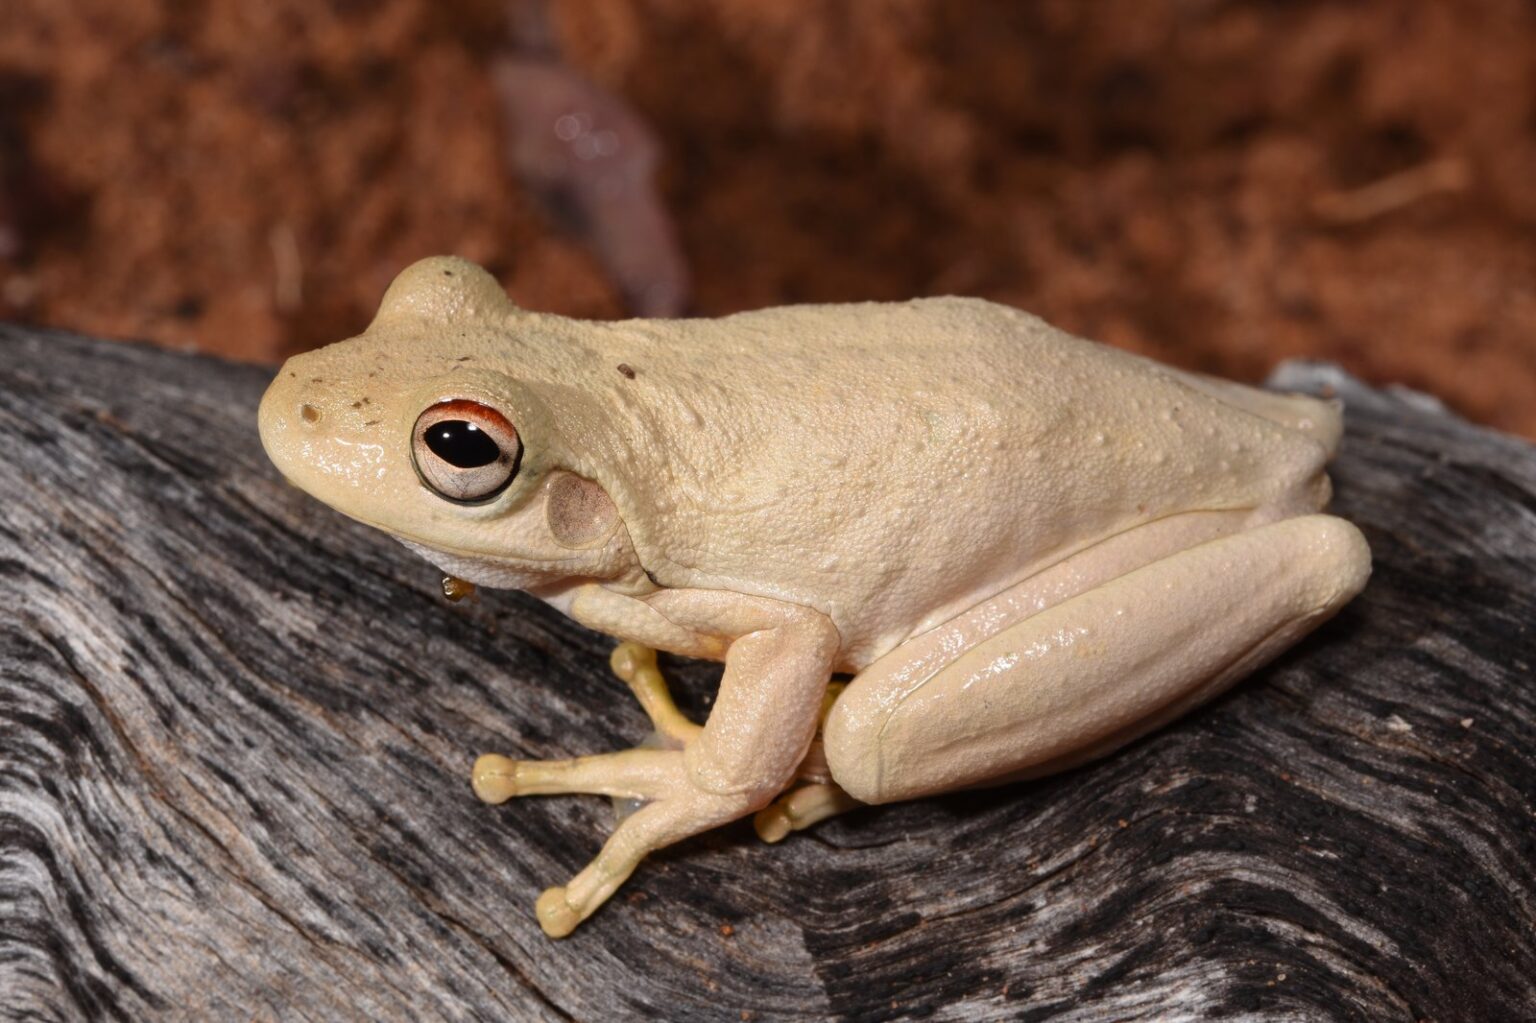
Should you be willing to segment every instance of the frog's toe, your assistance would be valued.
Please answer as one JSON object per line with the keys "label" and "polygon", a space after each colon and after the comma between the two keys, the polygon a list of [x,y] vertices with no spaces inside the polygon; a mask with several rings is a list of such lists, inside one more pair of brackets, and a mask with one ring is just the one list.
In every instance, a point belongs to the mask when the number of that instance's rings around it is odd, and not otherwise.
{"label": "frog's toe", "polygon": [[516,776],[517,762],[506,757],[494,754],[489,754],[478,757],[471,771],[472,787],[477,797],[488,804],[500,804],[517,794]]}
{"label": "frog's toe", "polygon": [[721,795],[697,790],[681,777],[672,793],[647,804],[625,819],[608,838],[598,855],[563,887],[550,888],[541,895],[535,906],[540,926],[552,937],[563,937],[604,904],[629,877],[651,851],[738,818],[752,811],[752,798],[741,794]]}
{"label": "frog's toe", "polygon": [[664,677],[659,670],[655,650],[626,640],[617,646],[610,658],[610,666],[614,673],[629,686],[659,735],[678,747],[684,745],[699,734],[701,726],[687,718],[674,704]]}
{"label": "frog's toe", "polygon": [[783,800],[779,800],[759,811],[754,817],[753,824],[758,837],[766,843],[773,844],[783,840],[795,827],[783,805]]}
{"label": "frog's toe", "polygon": [[521,761],[494,754],[482,755],[472,768],[471,779],[475,794],[486,803],[499,804],[515,796],[574,794],[606,795],[629,800],[653,800],[669,792],[682,778],[681,753],[675,750],[637,748],[621,752],[556,761]]}
{"label": "frog's toe", "polygon": [[582,920],[582,915],[568,903],[565,886],[556,886],[545,890],[536,901],[535,912],[541,928],[550,938],[562,938],[569,935]]}
{"label": "frog's toe", "polygon": [[754,827],[760,839],[771,844],[780,841],[793,831],[803,830],[819,822],[863,805],[833,783],[813,783],[801,787],[782,796],[754,815]]}

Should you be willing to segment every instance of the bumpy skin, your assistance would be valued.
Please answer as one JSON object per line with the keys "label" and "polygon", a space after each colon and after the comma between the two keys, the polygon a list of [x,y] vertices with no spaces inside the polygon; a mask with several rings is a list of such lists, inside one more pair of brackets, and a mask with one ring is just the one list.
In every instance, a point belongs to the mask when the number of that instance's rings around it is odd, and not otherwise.
{"label": "bumpy skin", "polygon": [[[971,298],[769,309],[715,320],[582,322],[517,310],[483,270],[443,257],[407,268],[362,336],[289,361],[262,402],[261,433],[271,457],[292,481],[343,512],[390,532],[459,577],[534,591],[589,625],[638,644],[727,661],[717,707],[702,732],[661,728],[681,751],[648,750],[556,769],[497,760],[476,770],[482,796],[558,791],[624,792],[653,802],[621,826],[592,868],[539,903],[546,930],[562,934],[599,904],[649,848],[764,806],[797,776],[812,784],[764,811],[759,830],[774,837],[860,800],[877,801],[1020,776],[1106,750],[1212,693],[1322,620],[1364,585],[1370,556],[1349,524],[1315,515],[1329,497],[1324,467],[1341,433],[1337,407],[1192,376],[1063,333],[1024,313]],[[509,488],[482,505],[450,504],[424,485],[412,459],[412,427],[423,410],[449,398],[489,405],[515,424],[524,449]],[[1080,672],[1086,646],[1061,659],[1063,625],[1103,635],[1098,674]],[[622,671],[660,722],[667,712],[655,678],[630,657]],[[1136,625],[1135,608],[1164,603],[1171,588],[1188,603],[1181,619]],[[943,743],[926,745],[902,707],[951,718]],[[859,674],[829,711],[821,703],[833,670]],[[1244,583],[1244,567],[1267,558],[1272,577],[1262,590]],[[1222,604],[1249,601],[1263,612],[1222,625]],[[1172,636],[1179,622],[1197,622],[1212,641],[1196,645]],[[984,706],[967,671],[1001,681]],[[1001,643],[997,663],[971,664],[961,655]],[[828,741],[811,745],[822,715]],[[993,734],[961,726],[984,718]]]}
{"label": "bumpy skin", "polygon": [[[352,437],[353,448],[294,461],[272,452],[289,477],[346,513],[423,544],[496,557],[517,550],[488,523],[528,498],[549,470],[562,467],[599,483],[614,500],[640,563],[659,585],[755,594],[820,610],[834,620],[844,641],[842,670],[856,670],[903,639],[1073,551],[1137,525],[1183,511],[1315,503],[1313,493],[1337,430],[1337,411],[1308,399],[1293,399],[1295,429],[1235,410],[1154,362],[1066,335],[1027,313],[972,298],[775,308],[713,320],[586,322],[516,310],[493,279],[461,260],[425,260],[401,273],[365,334],[290,362],[271,397],[320,409],[334,438]],[[518,479],[495,507],[467,518],[416,488],[405,438],[422,407],[446,396],[473,396],[501,409],[516,424],[527,450]]]}

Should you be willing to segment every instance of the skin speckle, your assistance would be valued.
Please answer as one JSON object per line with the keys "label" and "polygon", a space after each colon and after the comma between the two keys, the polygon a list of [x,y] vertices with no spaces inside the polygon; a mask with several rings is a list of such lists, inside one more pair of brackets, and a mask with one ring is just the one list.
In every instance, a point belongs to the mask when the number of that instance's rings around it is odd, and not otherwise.
{"label": "skin speckle", "polygon": [[367,426],[371,426],[376,425],[382,421],[375,419],[366,421],[363,425]]}
{"label": "skin speckle", "polygon": [[319,410],[312,405],[306,404],[301,406],[300,413],[305,422],[314,423],[318,421],[321,417]]}
{"label": "skin speckle", "polygon": [[473,356],[466,355],[458,358],[454,361],[461,363],[469,361],[473,361]]}
{"label": "skin speckle", "polygon": [[[432,462],[424,431],[435,421],[501,414],[468,398],[434,406],[411,433],[417,481],[400,472],[366,476],[379,462],[362,462],[350,477],[307,471],[319,497],[400,526],[397,535],[423,534],[429,552],[477,535],[484,558],[444,554],[446,567],[538,589],[545,579],[631,579],[650,560],[682,588],[701,578],[739,579],[769,593],[813,598],[821,609],[724,588],[652,594],[685,634],[700,629],[700,651],[724,654],[715,615],[740,613],[755,642],[782,635],[790,669],[745,681],[786,710],[759,728],[722,703],[717,721],[765,755],[749,757],[753,773],[781,749],[789,762],[776,772],[793,780],[795,749],[782,736],[814,732],[815,704],[833,668],[865,666],[915,637],[908,652],[887,662],[899,676],[930,642],[1008,659],[1051,657],[1039,686],[1068,686],[1082,661],[1090,675],[1105,661],[1109,705],[1044,736],[1062,749],[1094,740],[1098,720],[1120,729],[1117,684],[1135,689],[1109,652],[1167,645],[1190,614],[1224,621],[1170,671],[1167,687],[1201,684],[1202,658],[1229,637],[1241,653],[1245,616],[1226,614],[1252,573],[1233,566],[1313,562],[1328,577],[1329,558],[1289,557],[1282,543],[1236,535],[1205,547],[1210,532],[1238,528],[1246,512],[1206,512],[1080,556],[1095,595],[1054,612],[1049,631],[1028,620],[1048,589],[1018,591],[1019,630],[994,649],[1000,604],[963,609],[1050,554],[1187,509],[1219,508],[1275,493],[1267,480],[1285,469],[1286,448],[1247,413],[1201,396],[1160,372],[1033,325],[1013,331],[1014,314],[989,306],[908,306],[780,310],[698,328],[677,323],[636,328],[642,356],[667,360],[665,401],[654,418],[640,399],[657,386],[616,393],[595,369],[633,328],[569,328],[602,332],[574,356],[556,346],[530,345],[515,356],[464,338],[528,393],[545,463],[571,482],[563,503],[520,501],[516,491],[498,505],[464,514],[415,499]],[[402,354],[379,405],[418,400],[417,378],[466,364],[436,330],[428,339],[403,307],[382,310],[366,341]],[[905,753],[893,736],[870,734],[851,700],[823,746],[855,773],[892,748],[867,791],[880,796],[902,793],[881,771],[914,778],[934,762],[919,742]],[[563,469],[567,453],[600,466],[606,446],[585,443],[609,428],[619,434],[607,472],[628,485],[623,535],[581,559],[547,554],[551,542],[571,550],[601,543],[616,515],[600,486]],[[347,461],[389,445],[368,430],[326,438],[321,430],[276,431],[269,440],[274,459]],[[972,690],[933,711],[991,722],[1028,705],[952,674],[927,692]],[[450,503],[480,503],[481,480],[507,486],[522,449],[509,421],[492,470],[472,466],[473,482],[436,492]],[[1261,457],[1235,481],[1210,480],[1213,454],[1251,435]],[[1229,434],[1202,446],[1163,422],[1183,400],[1192,434],[1209,414]],[[596,622],[630,628],[632,598],[598,586]],[[582,911],[561,889],[542,903],[565,931]],[[861,407],[911,399],[902,418],[870,420]],[[1067,369],[1041,381],[1026,354],[1039,350]],[[1009,765],[978,745],[965,758],[978,773]],[[477,769],[499,801],[512,794],[513,776]],[[557,403],[539,413],[543,387],[580,412],[567,421]],[[892,691],[863,671],[862,691],[883,702]],[[737,354],[759,344],[774,361],[743,365]],[[710,752],[688,768],[726,777]],[[1255,603],[1286,597],[1258,579]],[[504,309],[485,276],[485,313]],[[1189,606],[1186,593],[1209,586],[1208,606]],[[826,348],[828,333],[851,336],[856,346]],[[1030,371],[998,377],[993,368],[1023,362]],[[457,290],[418,276],[429,296]],[[632,363],[609,363],[628,382],[639,376]],[[454,304],[448,314],[471,319],[474,304]],[[778,784],[765,766],[748,784]],[[755,456],[748,471],[738,471],[738,449]],[[999,757],[1022,756],[1007,734]],[[938,761],[935,785],[948,782],[950,766]],[[269,409],[293,409],[281,391]],[[518,559],[503,574],[500,549]],[[931,458],[906,449],[926,443]],[[1303,612],[1318,602],[1302,593]]]}

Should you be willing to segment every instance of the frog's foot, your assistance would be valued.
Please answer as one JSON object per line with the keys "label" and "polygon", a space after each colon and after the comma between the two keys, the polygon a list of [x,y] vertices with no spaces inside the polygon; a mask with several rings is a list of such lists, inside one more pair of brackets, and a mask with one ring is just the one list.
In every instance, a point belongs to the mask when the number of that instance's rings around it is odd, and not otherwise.
{"label": "frog's foot", "polygon": [[759,837],[766,843],[776,843],[793,831],[802,830],[831,817],[864,805],[831,782],[816,782],[799,787],[783,795],[755,815],[754,827]]}
{"label": "frog's foot", "polygon": [[698,735],[702,727],[685,717],[674,704],[664,678],[658,669],[655,650],[630,642],[621,642],[610,657],[610,665],[615,674],[628,684],[659,735],[675,747],[682,747]]}
{"label": "frog's foot", "polygon": [[536,910],[542,929],[552,937],[563,937],[607,900],[651,851],[744,816],[763,804],[748,793],[717,794],[700,789],[689,780],[682,750],[634,749],[610,754],[555,761],[518,761],[495,755],[481,756],[474,766],[473,781],[476,794],[485,802],[500,803],[514,796],[579,793],[606,795],[644,801],[644,805],[620,822],[597,857],[565,886],[548,889],[538,900]]}
{"label": "frog's foot", "polygon": [[663,751],[677,760],[677,784],[670,794],[654,799],[623,820],[613,832],[595,859],[564,886],[548,888],[537,900],[535,910],[541,927],[549,937],[564,937],[598,908],[618,889],[650,852],[746,815],[762,803],[743,793],[714,794],[691,785],[683,775],[682,753]]}
{"label": "frog's foot", "polygon": [[484,802],[497,803],[522,795],[593,794],[641,804],[620,821],[597,857],[565,886],[550,888],[537,900],[536,911],[541,926],[550,937],[564,937],[608,899],[651,851],[749,814],[765,800],[745,793],[717,794],[697,787],[688,777],[683,750],[700,732],[702,727],[687,719],[673,703],[651,648],[625,642],[616,649],[610,662],[616,674],[629,684],[657,732],[648,745],[620,752],[555,761],[520,761],[492,754],[478,758],[471,775],[475,792]]}
{"label": "frog's foot", "polygon": [[653,650],[627,641],[616,648],[610,662],[615,673],[629,685],[655,728],[655,734],[640,746],[627,751],[558,761],[519,761],[493,754],[481,755],[472,769],[472,785],[477,796],[487,803],[498,804],[519,795],[582,794],[609,795],[617,801],[649,800],[665,772],[666,754],[684,747],[702,728],[685,717],[673,703]]}

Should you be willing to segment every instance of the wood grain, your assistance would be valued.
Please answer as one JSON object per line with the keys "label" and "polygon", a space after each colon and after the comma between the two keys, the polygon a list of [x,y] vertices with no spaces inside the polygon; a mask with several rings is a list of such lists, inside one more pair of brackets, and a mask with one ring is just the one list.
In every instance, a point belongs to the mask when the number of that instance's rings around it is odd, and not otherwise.
{"label": "wood grain", "polygon": [[[467,768],[480,751],[544,758],[619,748],[642,738],[647,722],[604,664],[610,643],[517,593],[446,604],[434,571],[383,536],[348,522],[281,482],[261,454],[253,421],[266,370],[69,336],[0,327],[0,1015],[7,1019],[367,1019],[1509,1020],[1536,1015],[1536,599],[1536,456],[1528,445],[1467,426],[1419,396],[1372,391],[1325,368],[1287,367],[1282,384],[1336,390],[1348,401],[1348,438],[1336,467],[1337,509],[1365,530],[1377,568],[1366,594],[1305,644],[1212,706],[1096,765],[1038,783],[858,812],[767,848],[741,823],[649,860],[614,901],[563,943],[541,936],[531,900],[585,863],[612,821],[601,799],[524,800],[490,809],[471,797]],[[672,663],[695,713],[704,712],[715,667]]]}

